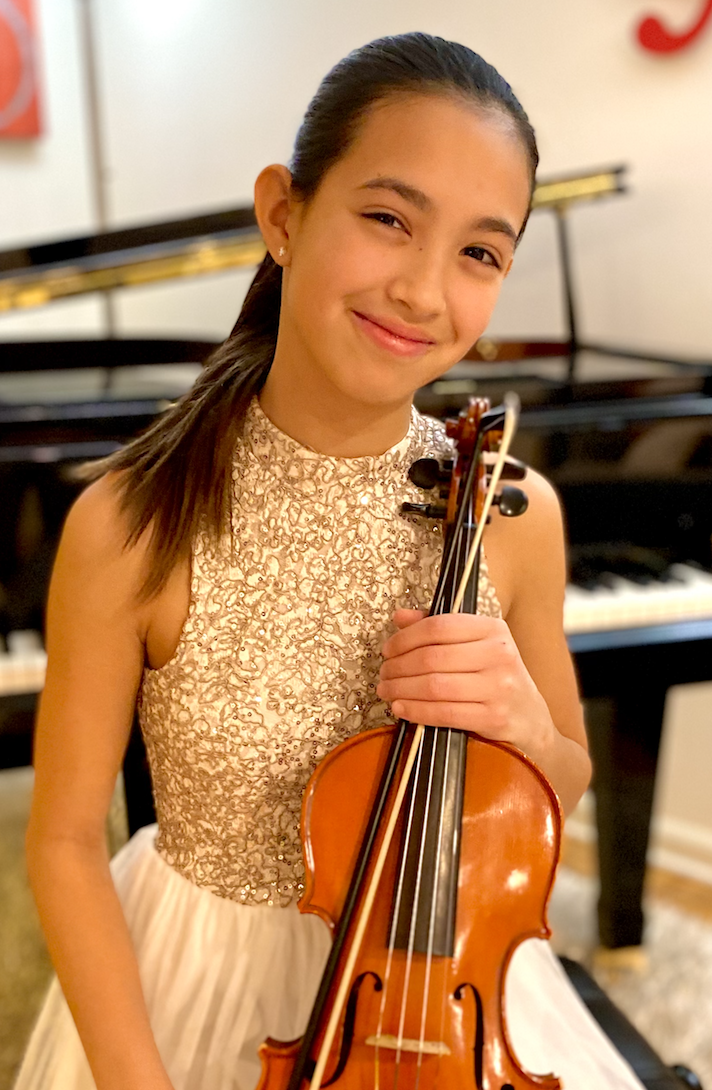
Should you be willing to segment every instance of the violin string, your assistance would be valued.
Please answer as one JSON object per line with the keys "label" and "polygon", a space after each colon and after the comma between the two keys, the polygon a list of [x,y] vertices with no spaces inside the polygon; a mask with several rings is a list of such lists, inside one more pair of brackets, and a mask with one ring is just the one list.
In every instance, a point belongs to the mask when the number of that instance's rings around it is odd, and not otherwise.
{"label": "violin string", "polygon": [[[437,740],[440,728],[433,728],[434,732],[431,750],[425,808],[418,847],[418,866],[415,890],[411,911],[410,927],[398,1038],[398,1051],[396,1057],[396,1085],[398,1080],[400,1056],[408,997],[409,984],[419,912],[419,907],[432,792],[432,787],[437,757]],[[430,897],[428,927],[428,937],[419,1040],[416,1081],[416,1089],[419,1084],[422,1065],[423,1048],[432,964],[437,898],[443,828],[445,794],[443,790],[438,818],[435,870],[429,893]],[[454,573],[460,569],[462,550],[462,536],[460,532],[454,542]],[[439,614],[449,612],[444,592],[434,611]],[[442,784],[446,782],[450,748],[450,731],[447,735],[445,773]],[[404,859],[411,841],[408,837]]]}
{"label": "violin string", "polygon": [[[387,951],[386,967],[384,973],[383,983],[376,1034],[375,1056],[376,1068],[378,1073],[379,1041],[382,1035],[389,990],[396,938],[410,847],[413,833],[413,821],[417,796],[417,788],[420,781],[422,754],[422,746],[419,752],[406,827],[404,833],[402,850]],[[457,534],[452,543],[452,547],[447,552],[441,586],[445,590],[450,567],[455,558],[455,572],[459,568],[462,543],[461,534]],[[432,614],[447,612],[442,591],[433,603]],[[396,1086],[398,1079],[398,1066],[396,1072]]]}
{"label": "violin string", "polygon": [[[451,751],[451,731],[445,730],[445,757],[437,828],[435,866],[430,892],[425,970],[422,1001],[415,1089],[419,1086],[421,1077],[428,1005],[429,1005],[438,893],[446,800],[445,786],[447,782]],[[471,497],[468,501],[468,516],[465,524],[468,540],[465,545],[461,529],[455,541],[455,556],[453,580],[461,568],[463,551],[469,545],[471,501]],[[428,785],[427,804],[429,810],[431,796],[431,786],[437,755],[438,738],[442,736],[442,728],[435,728],[431,756],[430,781]],[[419,848],[420,858],[424,860],[428,828],[426,812]],[[437,614],[450,612],[451,604],[446,601],[447,586],[437,607]],[[416,896],[411,921],[411,933],[415,934],[420,896]],[[452,581],[449,590],[449,598],[453,597],[454,585]],[[407,999],[407,984],[403,1004]]]}
{"label": "violin string", "polygon": [[[419,1087],[422,1068],[422,1061],[425,1037],[427,1013],[430,1001],[430,984],[432,969],[437,903],[437,894],[439,883],[442,846],[444,831],[446,793],[452,746],[452,733],[447,729],[445,743],[445,754],[437,834],[437,844],[433,882],[431,892],[425,972],[421,1013],[421,1021],[415,1090]],[[472,535],[474,514],[473,508],[472,491],[467,499],[467,511],[464,527],[466,541],[463,542],[462,527],[457,539],[457,557],[454,570],[455,579],[462,566],[462,554],[468,555]],[[446,603],[443,597],[439,612],[443,613],[451,611],[451,602]],[[450,589],[450,598],[454,597],[454,580]]]}
{"label": "violin string", "polygon": [[[445,611],[443,603],[448,587],[454,580],[450,573],[462,541],[462,529],[465,521],[466,509],[462,504],[456,514],[455,520],[451,533],[450,542],[447,547],[431,609],[431,616]],[[471,462],[464,476],[464,486],[463,490],[469,493],[474,490],[477,462],[481,453],[480,440],[476,446]],[[449,592],[452,594],[452,584]]]}
{"label": "violin string", "polygon": [[[429,891],[428,936],[422,998],[416,1074],[416,1090],[420,1082],[433,957],[434,933],[444,820],[445,792],[451,745],[450,731],[447,731],[445,768],[438,816],[435,870]],[[428,828],[428,822],[432,792],[432,783],[437,755],[437,746],[440,728],[433,728],[434,732],[431,753],[425,812],[418,849],[418,870],[411,914],[411,920],[398,1040],[397,1065],[400,1057],[400,1049],[407,1003],[415,935],[419,913],[420,891]],[[462,532],[462,520],[456,529],[453,547],[450,551],[448,577],[434,612],[440,614],[451,612],[455,581],[462,566],[463,549],[465,545]],[[464,525],[469,544],[469,536],[471,521],[468,511]],[[396,1083],[399,1070],[398,1065],[396,1071]],[[472,508],[469,500],[467,508]]]}
{"label": "violin string", "polygon": [[430,997],[430,983],[432,968],[436,911],[436,892],[438,887],[444,823],[444,814],[446,798],[444,787],[447,783],[451,749],[451,732],[447,731],[445,755],[443,774],[443,789],[441,793],[441,801],[438,825],[438,835],[434,876],[431,896],[429,925],[421,1017],[421,1021],[415,1090],[419,1088],[426,1028],[426,1020]]}
{"label": "violin string", "polygon": [[[376,1041],[380,1040],[382,1034],[389,986],[395,947],[396,935],[402,900],[406,869],[405,863],[408,845],[410,841],[416,803],[416,793],[415,786],[419,780],[422,762],[424,739],[424,734],[417,755],[414,777],[414,788],[411,795],[404,839],[404,847],[401,859],[389,937],[386,966],[384,974],[382,991],[376,1035]],[[376,1057],[378,1057],[379,1046],[377,1042],[376,1047]]]}
{"label": "violin string", "polygon": [[423,829],[418,847],[418,862],[409,931],[401,1005],[397,1039],[397,1045],[395,1061],[396,1067],[396,1078],[394,1090],[396,1090],[402,1049],[403,1035],[408,1002],[408,989],[412,969],[419,901],[425,854],[426,834],[432,791],[432,786],[435,764],[435,744],[431,751],[426,792],[425,812],[423,818]]}
{"label": "violin string", "polygon": [[511,392],[504,397],[505,417],[497,459],[492,469],[480,519],[477,524],[465,567],[452,608],[452,613],[460,611],[466,588],[479,551],[482,537],[501,477],[506,459],[516,427],[519,410],[519,398]]}

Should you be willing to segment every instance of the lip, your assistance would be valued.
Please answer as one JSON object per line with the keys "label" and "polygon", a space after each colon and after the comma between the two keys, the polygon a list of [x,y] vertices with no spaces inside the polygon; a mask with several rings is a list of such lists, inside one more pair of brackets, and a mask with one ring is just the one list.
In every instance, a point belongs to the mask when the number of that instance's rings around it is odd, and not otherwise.
{"label": "lip", "polygon": [[404,356],[415,356],[423,354],[437,342],[421,334],[416,334],[411,330],[390,320],[386,321],[353,309],[352,313],[357,324],[373,342],[397,355]]}

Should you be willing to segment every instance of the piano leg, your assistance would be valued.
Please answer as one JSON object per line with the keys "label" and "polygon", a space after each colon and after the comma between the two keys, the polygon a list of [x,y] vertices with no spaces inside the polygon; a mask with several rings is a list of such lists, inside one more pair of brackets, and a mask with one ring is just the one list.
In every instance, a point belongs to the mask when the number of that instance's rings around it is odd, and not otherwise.
{"label": "piano leg", "polygon": [[666,688],[632,684],[614,697],[604,697],[586,702],[588,736],[593,764],[601,892],[598,907],[599,934],[601,945],[611,948],[642,944],[644,921],[642,903],[650,825],[666,693]]}

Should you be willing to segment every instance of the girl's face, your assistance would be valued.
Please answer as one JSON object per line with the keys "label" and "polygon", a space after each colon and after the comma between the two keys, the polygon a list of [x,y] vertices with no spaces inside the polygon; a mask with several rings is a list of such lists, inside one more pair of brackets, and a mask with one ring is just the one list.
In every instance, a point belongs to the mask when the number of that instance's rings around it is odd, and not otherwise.
{"label": "girl's face", "polygon": [[286,223],[289,258],[285,271],[278,355],[309,386],[320,383],[351,400],[370,405],[393,406],[410,401],[415,390],[450,369],[483,333],[512,262],[516,240],[529,206],[530,186],[527,155],[509,117],[492,110],[485,111],[444,96],[413,96],[382,101],[368,114],[347,154],[328,171],[312,201],[292,204]]}

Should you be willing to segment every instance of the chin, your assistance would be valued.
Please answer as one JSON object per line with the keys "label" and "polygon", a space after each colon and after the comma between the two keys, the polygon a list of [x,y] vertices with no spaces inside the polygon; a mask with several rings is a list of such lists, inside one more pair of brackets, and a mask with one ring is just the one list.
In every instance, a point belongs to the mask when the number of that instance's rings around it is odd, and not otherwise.
{"label": "chin", "polygon": [[341,391],[352,401],[374,407],[391,407],[411,402],[415,392],[419,387],[401,382],[384,380],[383,375],[370,379],[360,370],[358,381],[338,384]]}
{"label": "chin", "polygon": [[418,367],[413,361],[366,357],[361,355],[353,357],[353,368],[348,375],[333,375],[334,384],[347,396],[355,401],[375,406],[393,406],[411,402],[416,391],[422,386],[432,381],[448,370],[451,364],[446,362],[439,366],[423,367],[423,360]]}

